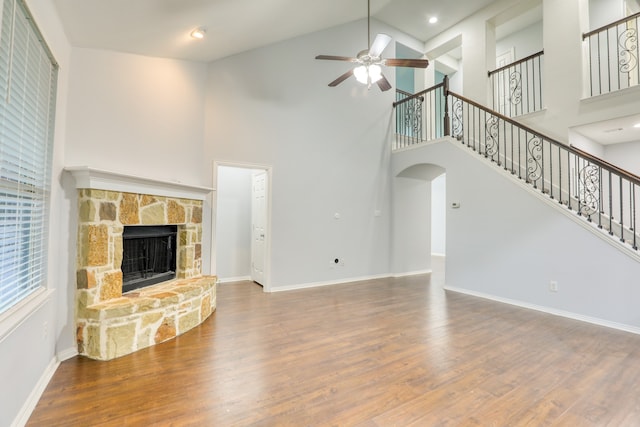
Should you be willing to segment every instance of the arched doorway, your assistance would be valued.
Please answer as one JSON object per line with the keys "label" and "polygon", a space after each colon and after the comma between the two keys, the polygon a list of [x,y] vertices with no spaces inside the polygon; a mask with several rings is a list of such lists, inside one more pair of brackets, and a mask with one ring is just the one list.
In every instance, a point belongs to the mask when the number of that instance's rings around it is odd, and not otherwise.
{"label": "arched doorway", "polygon": [[432,272],[434,266],[439,271],[444,272],[444,259],[446,252],[446,172],[443,167],[433,164],[416,164],[405,169],[395,176],[393,184],[392,265],[394,275],[401,276]]}

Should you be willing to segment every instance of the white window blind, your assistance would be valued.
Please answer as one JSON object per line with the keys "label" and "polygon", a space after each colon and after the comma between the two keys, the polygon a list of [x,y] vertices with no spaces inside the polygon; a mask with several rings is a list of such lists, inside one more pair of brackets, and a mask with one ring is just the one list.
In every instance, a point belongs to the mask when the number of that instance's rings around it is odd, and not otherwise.
{"label": "white window blind", "polygon": [[57,74],[57,65],[34,22],[23,0],[0,0],[1,19],[0,24],[0,313],[4,312],[45,284],[46,277],[48,212]]}

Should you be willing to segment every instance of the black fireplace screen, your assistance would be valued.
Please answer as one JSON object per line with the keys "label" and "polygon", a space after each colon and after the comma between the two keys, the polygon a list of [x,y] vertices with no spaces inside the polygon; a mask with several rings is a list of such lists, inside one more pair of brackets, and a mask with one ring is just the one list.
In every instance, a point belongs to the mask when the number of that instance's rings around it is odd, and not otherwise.
{"label": "black fireplace screen", "polygon": [[125,226],[123,234],[123,257],[121,270],[123,274],[123,292],[147,286],[175,278],[176,262],[176,242],[177,226],[173,225],[166,226]]}

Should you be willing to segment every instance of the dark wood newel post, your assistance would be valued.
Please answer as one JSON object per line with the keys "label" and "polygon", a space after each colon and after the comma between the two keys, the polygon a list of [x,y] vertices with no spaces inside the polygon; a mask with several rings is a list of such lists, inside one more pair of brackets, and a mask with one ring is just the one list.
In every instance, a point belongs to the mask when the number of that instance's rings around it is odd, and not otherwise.
{"label": "dark wood newel post", "polygon": [[443,91],[444,97],[444,124],[443,122],[444,128],[444,136],[450,136],[450,121],[448,108],[449,88],[449,81],[448,76],[445,75],[443,83],[444,83]]}

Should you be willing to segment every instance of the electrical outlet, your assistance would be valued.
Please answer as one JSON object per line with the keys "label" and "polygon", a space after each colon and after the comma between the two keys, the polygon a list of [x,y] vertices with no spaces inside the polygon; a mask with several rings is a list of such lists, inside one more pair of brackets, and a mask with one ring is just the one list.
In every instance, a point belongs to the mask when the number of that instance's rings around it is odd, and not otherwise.
{"label": "electrical outlet", "polygon": [[549,290],[552,292],[558,292],[558,282],[553,280],[552,279],[549,283]]}

